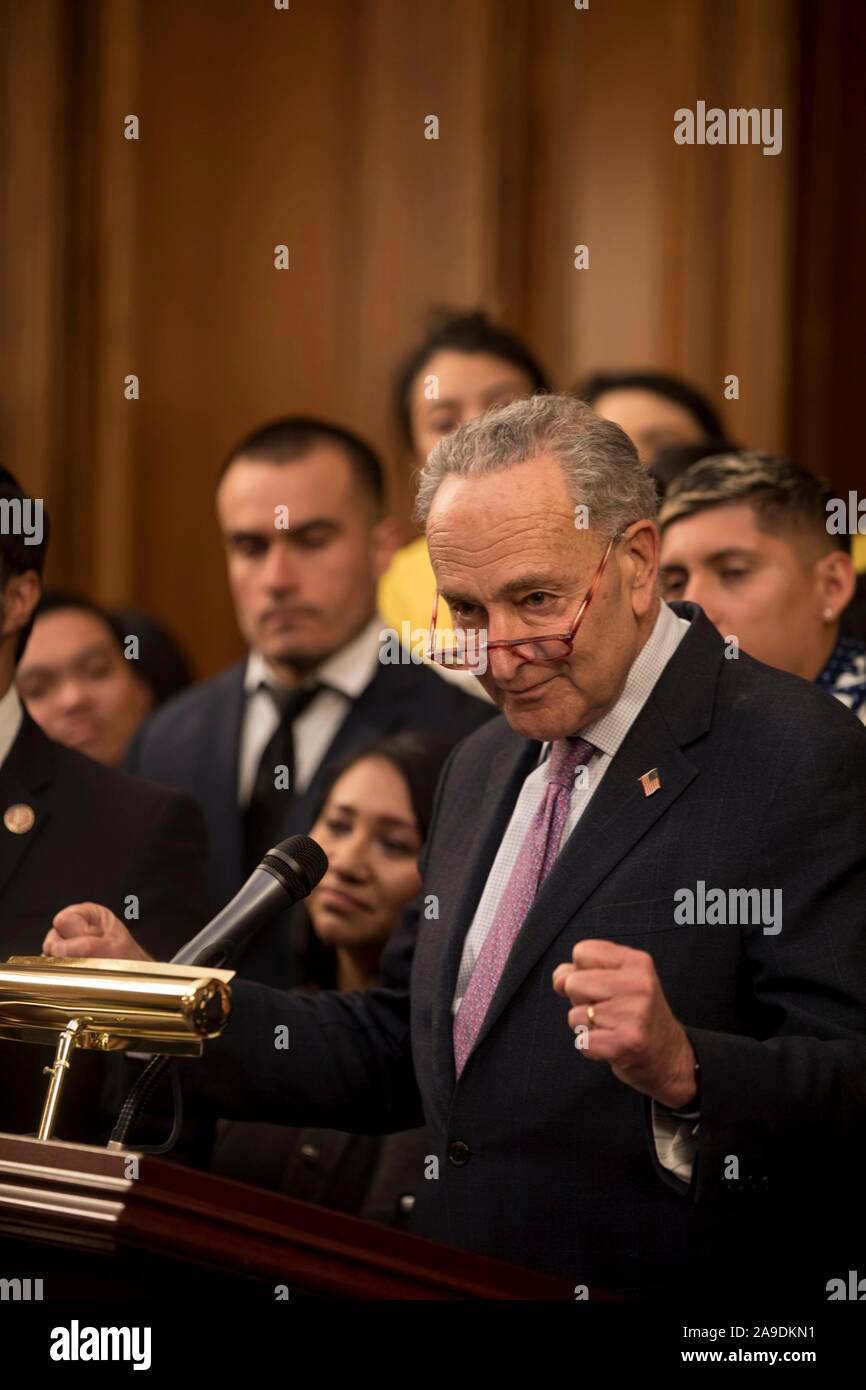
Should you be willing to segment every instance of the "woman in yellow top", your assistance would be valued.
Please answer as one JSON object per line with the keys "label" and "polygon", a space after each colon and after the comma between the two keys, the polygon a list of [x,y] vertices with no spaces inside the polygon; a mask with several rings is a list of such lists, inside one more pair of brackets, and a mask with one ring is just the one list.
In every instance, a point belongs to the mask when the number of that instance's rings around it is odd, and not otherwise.
{"label": "woman in yellow top", "polygon": [[[414,467],[421,465],[438,440],[495,405],[505,404],[549,388],[547,377],[525,344],[507,330],[491,323],[483,312],[437,314],[429,334],[406,356],[397,373],[394,401],[400,432]],[[378,606],[385,625],[400,634],[406,621],[411,634],[429,628],[435,580],[423,536],[400,549],[379,584]],[[451,622],[444,605],[440,605],[440,627]]]}

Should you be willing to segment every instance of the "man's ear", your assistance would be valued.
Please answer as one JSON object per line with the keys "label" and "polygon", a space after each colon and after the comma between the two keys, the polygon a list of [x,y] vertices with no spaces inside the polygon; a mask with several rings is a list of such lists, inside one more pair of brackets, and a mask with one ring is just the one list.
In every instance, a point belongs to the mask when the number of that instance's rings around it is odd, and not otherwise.
{"label": "man's ear", "polygon": [[624,556],[627,560],[631,579],[631,598],[633,611],[636,617],[642,617],[649,611],[657,594],[660,543],[658,530],[651,520],[644,519],[628,527],[621,543]]}
{"label": "man's ear", "polygon": [[375,578],[380,578],[388,568],[401,542],[401,535],[400,524],[395,516],[386,516],[374,525],[371,534],[371,544]]}
{"label": "man's ear", "polygon": [[28,624],[39,601],[41,594],[41,583],[36,570],[28,570],[21,574],[14,574],[7,579],[2,591],[2,618],[0,618],[0,634],[4,640],[18,635]]}
{"label": "man's ear", "polygon": [[836,619],[850,602],[854,594],[856,586],[856,575],[850,554],[840,550],[835,550],[820,558],[816,566],[816,574],[819,590],[819,600],[822,610],[831,608]]}

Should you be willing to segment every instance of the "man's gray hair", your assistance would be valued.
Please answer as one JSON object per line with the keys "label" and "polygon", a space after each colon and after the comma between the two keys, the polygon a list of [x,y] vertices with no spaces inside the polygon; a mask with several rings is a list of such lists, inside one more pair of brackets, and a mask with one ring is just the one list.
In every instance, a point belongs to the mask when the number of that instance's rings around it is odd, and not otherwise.
{"label": "man's gray hair", "polygon": [[439,441],[418,474],[415,518],[422,526],[426,525],[435,495],[445,476],[477,476],[506,470],[543,454],[554,457],[561,466],[574,504],[587,507],[588,528],[605,537],[615,536],[635,520],[655,517],[658,505],[655,482],[640,463],[634,445],[619,426],[598,416],[589,406],[570,395],[541,394],[493,408]]}

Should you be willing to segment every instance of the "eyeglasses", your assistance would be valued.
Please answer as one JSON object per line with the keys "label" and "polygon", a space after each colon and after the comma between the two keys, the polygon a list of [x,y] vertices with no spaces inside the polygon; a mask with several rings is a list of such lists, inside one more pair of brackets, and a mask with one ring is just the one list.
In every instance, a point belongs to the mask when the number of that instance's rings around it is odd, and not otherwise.
{"label": "eyeglasses", "polygon": [[577,633],[592,599],[598,588],[614,545],[621,537],[622,532],[610,539],[597,569],[583,598],[573,623],[568,633],[488,641],[484,629],[456,629],[457,642],[449,646],[436,647],[436,625],[440,595],[438,588],[434,596],[427,652],[427,659],[449,669],[477,671],[486,671],[488,654],[495,649],[511,649],[528,661],[550,662],[563,659],[571,653]]}

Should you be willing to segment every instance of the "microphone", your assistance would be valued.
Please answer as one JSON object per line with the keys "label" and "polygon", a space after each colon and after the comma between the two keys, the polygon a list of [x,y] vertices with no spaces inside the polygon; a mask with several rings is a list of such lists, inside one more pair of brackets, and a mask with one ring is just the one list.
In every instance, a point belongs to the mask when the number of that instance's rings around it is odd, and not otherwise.
{"label": "microphone", "polygon": [[294,836],[283,841],[268,852],[230,902],[172,958],[172,963],[187,965],[216,965],[226,959],[240,943],[249,939],[278,912],[306,898],[327,871],[328,860],[320,845],[309,836]]}

